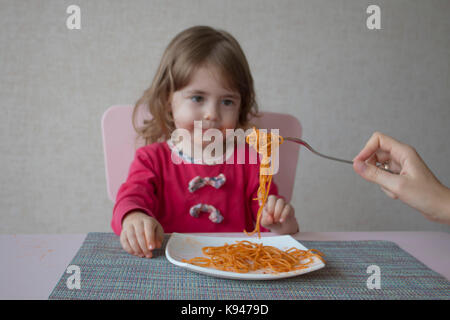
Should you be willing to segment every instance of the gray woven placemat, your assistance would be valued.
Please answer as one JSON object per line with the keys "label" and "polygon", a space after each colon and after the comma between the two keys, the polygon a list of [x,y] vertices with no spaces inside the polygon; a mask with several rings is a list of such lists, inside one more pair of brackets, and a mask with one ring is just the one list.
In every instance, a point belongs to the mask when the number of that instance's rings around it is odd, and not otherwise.
{"label": "gray woven placemat", "polygon": [[[82,245],[70,264],[80,267],[80,289],[68,289],[67,280],[73,274],[64,272],[48,299],[182,299],[191,300],[206,299],[235,300],[254,299],[416,299],[450,299],[450,282],[426,266],[392,242],[384,241],[301,241],[307,248],[316,248],[326,254],[326,267],[317,271],[287,279],[264,281],[233,280],[217,278],[195,273],[173,265],[165,258],[164,249],[156,250],[152,259],[140,258],[130,255],[123,250],[117,236],[112,233],[89,233]],[[367,268],[372,265],[380,267],[380,289],[368,289],[367,282],[372,273],[367,273]]]}

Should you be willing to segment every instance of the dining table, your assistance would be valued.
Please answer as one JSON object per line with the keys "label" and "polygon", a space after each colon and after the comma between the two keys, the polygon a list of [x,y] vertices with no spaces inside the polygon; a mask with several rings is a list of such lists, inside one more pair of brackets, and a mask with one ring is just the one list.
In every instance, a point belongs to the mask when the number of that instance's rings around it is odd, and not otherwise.
{"label": "dining table", "polygon": [[[68,267],[76,255],[80,253],[80,249],[87,240],[87,234],[0,234],[0,270],[0,299],[39,300],[47,300],[61,280],[68,271]],[[426,268],[448,282],[450,278],[450,233],[446,232],[420,231],[373,231],[371,232],[300,232],[291,236],[301,243],[313,243],[317,246],[321,243],[351,243],[357,241],[385,241],[393,244],[408,255],[411,259],[415,259]],[[201,233],[200,235],[215,237],[242,237],[244,233]],[[118,237],[112,233],[106,235],[113,241],[118,241]],[[277,236],[272,233],[262,233],[263,237]],[[122,254],[120,246],[116,243],[116,252]],[[172,289],[168,288],[169,291],[167,297],[171,297]],[[210,296],[206,295],[205,298],[218,298],[215,296]],[[138,263],[148,258],[139,258]]]}

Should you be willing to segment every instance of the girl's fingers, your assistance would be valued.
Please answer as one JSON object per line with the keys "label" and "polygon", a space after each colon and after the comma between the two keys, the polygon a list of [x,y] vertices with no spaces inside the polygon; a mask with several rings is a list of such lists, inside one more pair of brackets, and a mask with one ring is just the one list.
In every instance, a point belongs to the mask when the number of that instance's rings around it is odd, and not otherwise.
{"label": "girl's fingers", "polygon": [[261,223],[266,226],[270,226],[271,225],[275,222],[274,218],[274,214],[276,202],[276,196],[272,195],[269,195],[267,199],[266,203],[263,209],[262,215],[262,219]]}
{"label": "girl's fingers", "polygon": [[275,209],[276,200],[276,196],[272,195],[269,195],[266,202],[265,206],[268,213],[273,214],[273,213]]}
{"label": "girl's fingers", "polygon": [[163,230],[161,226],[156,220],[152,219],[150,220],[146,220],[144,223],[145,235],[149,251],[150,251],[148,257],[152,257],[153,255],[152,250],[156,249],[161,248],[163,240],[164,234]]}
{"label": "girl's fingers", "polygon": [[280,223],[282,223],[288,219],[292,214],[293,213],[293,209],[291,205],[290,204],[286,204],[281,214],[280,221]]}
{"label": "girl's fingers", "polygon": [[149,220],[145,222],[146,234],[146,236],[148,240],[148,248],[151,250],[153,250],[157,248],[157,240],[156,242],[157,236],[157,222],[156,224],[153,220]]}
{"label": "girl's fingers", "polygon": [[134,253],[128,241],[127,235],[125,230],[123,230],[120,235],[120,241],[124,250],[130,254],[134,254]]}
{"label": "girl's fingers", "polygon": [[153,228],[151,223],[149,220],[145,220],[144,223],[144,227],[146,243],[147,247],[149,250],[153,250],[154,249],[152,245],[153,233]]}
{"label": "girl's fingers", "polygon": [[137,240],[136,237],[134,228],[131,225],[126,231],[128,241],[133,251],[133,254],[136,255],[143,257],[143,253],[141,250]]}
{"label": "girl's fingers", "polygon": [[159,223],[157,223],[153,222],[152,226],[153,230],[152,241],[152,246],[155,250],[158,246],[158,238],[159,240],[158,233],[158,227]]}
{"label": "girl's fingers", "polygon": [[274,214],[274,222],[276,223],[280,222],[280,218],[283,210],[285,206],[285,203],[284,199],[280,198],[278,198],[275,205]]}
{"label": "girl's fingers", "polygon": [[270,212],[268,211],[266,206],[265,205],[262,212],[261,223],[262,225],[266,227],[271,225],[274,223],[273,216],[273,212]]}
{"label": "girl's fingers", "polygon": [[161,248],[164,238],[164,231],[162,227],[158,222],[157,225],[157,242],[156,246],[157,248]]}
{"label": "girl's fingers", "polygon": [[280,223],[288,222],[287,224],[289,225],[291,229],[290,233],[295,233],[300,231],[299,226],[297,221],[295,217],[295,211],[291,204],[288,203],[284,208],[280,219]]}
{"label": "girl's fingers", "polygon": [[146,239],[144,227],[144,223],[143,222],[139,222],[135,224],[134,225],[137,240],[143,254],[144,255],[149,258],[151,257],[151,252],[148,247]]}

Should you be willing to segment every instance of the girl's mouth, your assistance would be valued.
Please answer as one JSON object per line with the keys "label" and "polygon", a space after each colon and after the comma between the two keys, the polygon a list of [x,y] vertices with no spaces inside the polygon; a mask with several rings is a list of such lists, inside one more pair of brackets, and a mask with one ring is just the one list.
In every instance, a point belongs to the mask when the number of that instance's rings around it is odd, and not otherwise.
{"label": "girl's mouth", "polygon": [[202,129],[202,133],[203,133],[211,129],[215,129],[221,131],[221,129],[217,128],[204,128]]}

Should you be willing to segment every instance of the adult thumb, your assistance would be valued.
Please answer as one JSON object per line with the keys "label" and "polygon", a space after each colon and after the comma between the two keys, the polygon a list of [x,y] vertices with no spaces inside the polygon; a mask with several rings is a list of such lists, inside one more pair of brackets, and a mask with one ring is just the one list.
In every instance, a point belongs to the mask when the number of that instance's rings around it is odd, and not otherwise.
{"label": "adult thumb", "polygon": [[395,186],[398,182],[399,177],[395,174],[392,174],[374,165],[368,164],[363,161],[359,160],[354,160],[353,167],[355,172],[357,173],[366,180],[377,184],[389,191],[394,193]]}

